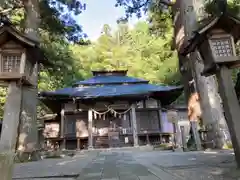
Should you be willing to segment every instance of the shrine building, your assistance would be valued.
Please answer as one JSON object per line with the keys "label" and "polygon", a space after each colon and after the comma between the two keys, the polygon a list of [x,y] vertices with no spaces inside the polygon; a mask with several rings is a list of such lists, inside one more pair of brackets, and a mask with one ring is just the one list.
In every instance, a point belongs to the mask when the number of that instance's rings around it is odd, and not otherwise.
{"label": "shrine building", "polygon": [[61,149],[68,149],[73,150],[116,147],[139,146],[149,144],[157,144],[169,142],[173,132],[173,124],[166,119],[166,107],[176,100],[182,94],[183,86],[167,86],[150,84],[149,81],[127,76],[127,71],[122,70],[120,71],[93,71],[93,77],[92,78],[77,82],[70,87],[59,89],[55,91],[39,92],[39,99],[51,110],[53,114],[44,119],[43,136],[45,143],[45,148],[49,148],[57,145]]}

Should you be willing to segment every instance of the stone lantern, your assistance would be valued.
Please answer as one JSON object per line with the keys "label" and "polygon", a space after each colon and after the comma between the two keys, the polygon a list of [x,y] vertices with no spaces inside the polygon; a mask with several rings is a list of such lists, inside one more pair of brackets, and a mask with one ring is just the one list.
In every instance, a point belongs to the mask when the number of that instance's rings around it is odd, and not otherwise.
{"label": "stone lantern", "polygon": [[198,50],[202,58],[204,65],[204,69],[201,75],[207,76],[216,75],[217,81],[218,81],[219,93],[222,99],[223,107],[226,120],[231,137],[231,139],[235,155],[235,157],[238,167],[240,167],[240,130],[239,132],[240,123],[239,119],[240,115],[240,107],[237,98],[232,79],[231,69],[240,66],[240,59],[236,56],[235,47],[235,43],[239,40],[240,36],[240,19],[233,16],[226,12],[220,14],[222,15],[216,17],[208,18],[202,25],[195,33],[193,37],[189,40],[189,44],[185,47],[181,54],[185,56],[190,53]]}
{"label": "stone lantern", "polygon": [[9,22],[5,22],[0,28],[0,81],[5,82],[13,81],[17,81],[21,80],[23,84],[37,86],[38,66],[39,63],[45,63],[46,59],[39,49],[39,43],[31,39],[19,31]]}
{"label": "stone lantern", "polygon": [[235,46],[235,42],[239,39],[240,35],[240,19],[232,16],[230,14],[224,13],[217,17],[211,18],[204,22],[203,20],[201,27],[196,31],[195,30],[194,36],[190,39],[188,44],[181,53],[182,55],[186,55],[192,52],[197,48],[203,60],[204,65],[204,69],[201,75],[207,76],[215,74],[216,69],[217,65],[224,65],[228,67],[228,68],[232,68],[240,66],[240,58],[236,56]]}
{"label": "stone lantern", "polygon": [[2,129],[0,141],[0,165],[1,179],[6,180],[11,179],[12,174],[13,160],[17,152],[19,159],[34,159],[36,160],[40,158],[38,148],[38,139],[37,116],[37,105],[38,101],[37,96],[37,87],[38,79],[39,63],[45,64],[49,64],[39,47],[39,43],[30,38],[25,34],[22,33],[14,27],[12,23],[5,17],[0,17],[0,86],[8,86],[8,93],[6,98],[6,102],[4,106],[4,112],[2,124]]}

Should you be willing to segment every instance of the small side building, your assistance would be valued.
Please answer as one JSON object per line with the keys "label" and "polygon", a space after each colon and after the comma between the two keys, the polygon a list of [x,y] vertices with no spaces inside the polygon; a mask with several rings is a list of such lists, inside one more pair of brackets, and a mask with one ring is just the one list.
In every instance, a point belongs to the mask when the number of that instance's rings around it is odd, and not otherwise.
{"label": "small side building", "polygon": [[44,120],[44,129],[43,131],[46,147],[59,147],[62,149],[81,149],[104,148],[115,147],[134,146],[150,144],[158,144],[164,142],[168,142],[173,133],[173,127],[171,123],[167,121],[163,121],[163,113],[162,108],[166,107],[178,98],[181,94],[183,90],[183,86],[164,86],[149,84],[149,81],[127,76],[127,71],[93,71],[93,77],[89,79],[77,82],[70,87],[65,88],[50,92],[40,92],[39,97],[42,102],[52,110],[55,115]]}

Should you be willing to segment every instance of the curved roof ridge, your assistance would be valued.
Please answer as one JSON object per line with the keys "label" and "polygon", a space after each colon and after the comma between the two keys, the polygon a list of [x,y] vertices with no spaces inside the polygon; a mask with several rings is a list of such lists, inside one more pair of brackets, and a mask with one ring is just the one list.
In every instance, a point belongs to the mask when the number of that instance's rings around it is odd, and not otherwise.
{"label": "curved roof ridge", "polygon": [[92,72],[93,76],[100,76],[104,75],[107,76],[111,75],[109,76],[113,75],[126,76],[128,71],[129,70],[93,70]]}
{"label": "curved roof ridge", "polygon": [[87,85],[91,86],[98,85],[115,85],[120,84],[118,85],[125,84],[148,84],[149,82],[150,81],[138,78],[127,76],[109,75],[100,75],[81,81],[79,81],[73,84],[73,86],[84,85],[82,86]]}

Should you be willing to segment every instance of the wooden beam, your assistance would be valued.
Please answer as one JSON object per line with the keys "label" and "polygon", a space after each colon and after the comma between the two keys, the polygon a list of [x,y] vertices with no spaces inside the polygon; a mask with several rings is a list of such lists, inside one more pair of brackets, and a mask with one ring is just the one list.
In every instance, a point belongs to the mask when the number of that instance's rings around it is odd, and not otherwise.
{"label": "wooden beam", "polygon": [[[26,52],[25,49],[23,53],[22,51],[20,65],[20,69],[19,70],[20,74],[25,74],[26,66]],[[28,73],[30,73],[29,71]]]}
{"label": "wooden beam", "polygon": [[147,145],[148,145],[152,144],[150,143],[149,134],[146,134]]}
{"label": "wooden beam", "polygon": [[77,138],[77,150],[80,150],[81,149],[81,145],[80,138]]}
{"label": "wooden beam", "polygon": [[136,104],[132,104],[131,112],[131,116],[132,124],[133,134],[134,146],[139,146],[138,137],[137,125],[136,114]]}
{"label": "wooden beam", "polygon": [[61,138],[65,137],[64,136],[64,124],[65,120],[64,122],[65,117],[65,113],[64,108],[62,109],[60,115],[61,113]]}
{"label": "wooden beam", "polygon": [[93,149],[93,134],[92,130],[93,122],[93,113],[92,109],[89,109],[88,112],[88,149]]}
{"label": "wooden beam", "polygon": [[162,113],[161,106],[162,108],[161,103],[162,102],[158,101],[158,108],[159,106],[158,113],[158,117],[159,125],[159,129],[162,133],[163,128],[162,117],[161,118]]}
{"label": "wooden beam", "polygon": [[62,150],[65,150],[66,148],[66,140],[64,136],[62,144]]}

